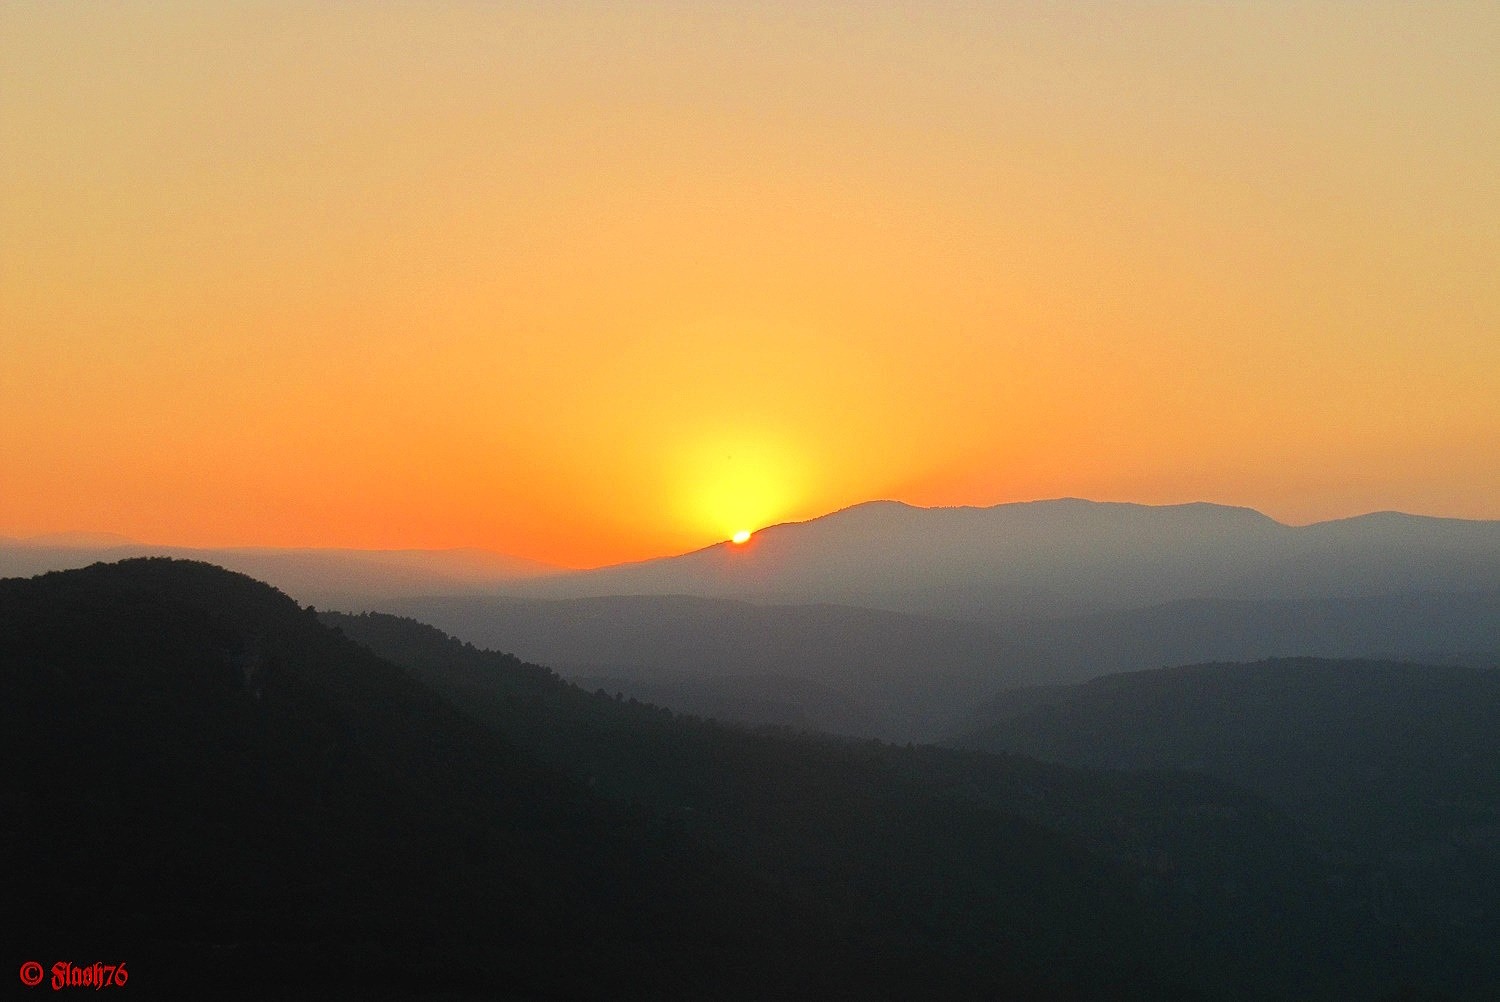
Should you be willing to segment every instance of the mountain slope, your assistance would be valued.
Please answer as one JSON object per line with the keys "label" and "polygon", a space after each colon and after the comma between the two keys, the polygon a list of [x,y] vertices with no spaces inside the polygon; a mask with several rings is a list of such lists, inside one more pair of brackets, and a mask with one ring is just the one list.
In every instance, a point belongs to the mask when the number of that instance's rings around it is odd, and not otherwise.
{"label": "mountain slope", "polygon": [[[5,901],[27,924],[6,948],[34,956],[125,959],[131,963],[133,990],[290,997],[409,997],[442,990],[466,997],[588,997],[689,994],[745,997],[812,984],[834,993],[860,979],[852,948],[813,910],[793,904],[718,855],[652,830],[644,819],[612,806],[463,715],[400,670],[322,626],[313,614],[263,584],[206,565],[142,559],[0,584],[0,755],[7,808],[0,823]],[[803,945],[809,939],[827,942],[816,957]]]}
{"label": "mountain slope", "polygon": [[[1210,948],[1195,943],[1175,884],[1142,892],[1139,855],[1106,830],[1128,794],[1097,804],[1086,776],[1054,781],[1082,820],[1069,838],[1013,791],[1015,771],[1002,768],[978,795],[945,793],[883,748],[745,734],[578,690],[537,669],[402,626],[395,650],[425,681],[360,647],[272,588],[208,565],[151,558],[0,583],[0,768],[8,810],[0,815],[4,900],[28,920],[13,957],[124,957],[139,993],[207,991],[216,997],[799,998],[1194,998],[1189,981],[1216,998],[1265,962],[1264,901],[1210,899],[1219,932]],[[1153,802],[1164,826],[1194,830],[1202,802],[1243,812],[1251,842],[1286,856],[1289,841],[1273,813],[1238,792],[1195,781]],[[467,702],[478,688],[484,712],[464,716],[428,686]],[[1306,985],[1309,971],[1277,961],[1276,975]],[[1293,853],[1281,870],[1300,873],[1310,857]],[[1319,902],[1295,898],[1297,913],[1319,914]]]}
{"label": "mountain slope", "polygon": [[[0,773],[10,810],[0,815],[4,899],[29,919],[14,956],[124,956],[137,991],[209,991],[217,997],[663,997],[1148,999],[1375,998],[1432,976],[1397,948],[1409,931],[1381,920],[1362,867],[1328,860],[1289,818],[1254,795],[1210,779],[1181,774],[1110,775],[975,753],[742,732],[567,685],[546,670],[461,644],[424,625],[387,616],[315,616],[271,588],[207,565],[146,559],[0,584]],[[1452,958],[1441,930],[1426,929],[1429,957]]]}
{"label": "mountain slope", "polygon": [[[1027,839],[1018,819],[1053,830],[1098,858],[1128,867],[1147,913],[1136,915],[1153,957],[1215,997],[1373,998],[1398,975],[1388,962],[1390,938],[1400,934],[1373,919],[1365,875],[1329,862],[1287,818],[1251,796],[1198,776],[1085,773],[1018,759],[927,748],[743,733],[566,685],[545,670],[452,640],[431,627],[391,616],[324,614],[324,619],[412,670],[474,715],[512,736],[518,744],[609,796],[670,813],[680,826],[757,860],[759,868],[813,889],[825,901],[857,899],[940,938],[951,964],[1022,936],[1029,956],[1053,948],[1050,932],[1077,923],[1076,907],[1103,907],[1100,920],[1121,915],[1122,901],[1101,900],[1051,868],[1041,844]],[[1101,948],[1096,933],[1077,937],[1048,963],[1072,966],[1061,956]],[[1105,992],[1123,998],[1138,981],[1128,977]],[[1155,989],[1160,997],[1183,998],[1184,985]],[[1050,874],[1038,884],[1020,876],[1018,869]],[[1090,866],[1088,881],[1109,879]]]}

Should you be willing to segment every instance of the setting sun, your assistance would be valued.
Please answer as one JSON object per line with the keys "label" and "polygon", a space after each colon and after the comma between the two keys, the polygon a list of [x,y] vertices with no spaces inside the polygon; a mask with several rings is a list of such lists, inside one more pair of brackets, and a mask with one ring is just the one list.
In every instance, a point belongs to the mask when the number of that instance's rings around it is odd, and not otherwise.
{"label": "setting sun", "polygon": [[755,528],[810,516],[809,462],[797,447],[794,436],[772,426],[760,428],[722,424],[700,430],[676,449],[673,459],[681,492],[676,518],[698,536],[692,543],[699,546],[726,539],[738,544],[748,540]]}

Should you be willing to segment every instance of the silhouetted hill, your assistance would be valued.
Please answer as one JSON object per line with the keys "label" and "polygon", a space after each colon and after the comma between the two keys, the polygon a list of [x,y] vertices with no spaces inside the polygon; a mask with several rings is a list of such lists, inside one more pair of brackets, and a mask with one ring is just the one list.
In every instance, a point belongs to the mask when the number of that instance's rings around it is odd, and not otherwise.
{"label": "silhouetted hill", "polygon": [[[943,795],[885,748],[750,735],[575,689],[547,673],[398,623],[420,677],[472,705],[463,688],[477,686],[484,705],[468,717],[403,670],[339,635],[284,595],[243,576],[202,564],[149,558],[0,583],[0,738],[7,809],[0,824],[6,906],[27,919],[13,958],[123,958],[137,993],[201,991],[219,997],[461,997],[1144,998],[1192,995],[1179,979],[1221,989],[1246,963],[1222,929],[1213,949],[1178,947],[1186,926],[1170,892],[1141,892],[1138,862],[1107,836],[1069,838],[1023,812],[1000,809],[996,794]],[[1166,822],[1191,825],[1195,804],[1231,802],[1255,817],[1253,843],[1282,846],[1275,818],[1234,792],[1192,785],[1162,802]],[[1080,816],[1102,820],[1082,781],[1067,777]]]}
{"label": "silhouetted hill", "polygon": [[469,719],[397,668],[322,626],[314,615],[267,586],[207,565],[154,558],[0,583],[0,731],[6,808],[0,825],[6,910],[20,920],[6,947],[29,958],[126,960],[132,967],[129,989],[155,998],[167,988],[224,998],[238,987],[252,997],[404,997],[447,991],[466,997],[750,996],[814,986],[833,992],[864,982],[838,929],[710,852],[668,838],[643,818],[612,806]]}
{"label": "silhouetted hill", "polygon": [[[545,669],[463,645],[422,624],[387,616],[317,616],[271,588],[216,567],[170,560],[141,560],[0,583],[0,743],[8,811],[0,815],[5,901],[27,919],[13,959],[113,957],[131,963],[133,992],[201,992],[220,997],[854,998],[925,999],[1370,998],[1429,974],[1398,947],[1408,929],[1383,921],[1363,863],[1331,860],[1294,820],[1255,795],[1203,776],[1093,772],[986,754],[742,731],[567,684]],[[1452,957],[1440,933],[1434,935],[1417,959]]]}
{"label": "silhouetted hill", "polygon": [[677,557],[548,577],[506,591],[533,597],[671,594],[789,604],[832,603],[993,622],[1143,607],[1185,599],[1274,600],[1364,596],[1413,591],[1464,591],[1494,589],[1500,560],[1500,523],[1383,513],[1302,527],[1285,526],[1249,509],[1207,504],[1154,506],[1062,499],[976,508],[918,508],[889,500],[859,505],[812,520],[763,528],[745,546],[724,543]]}
{"label": "silhouetted hill", "polygon": [[[1258,791],[1328,838],[1336,851],[1368,868],[1381,881],[1382,911],[1409,933],[1401,946],[1438,981],[1451,977],[1453,985],[1500,987],[1500,967],[1491,948],[1500,936],[1500,671],[1393,663],[1299,658],[1247,664],[1211,664],[1108,676],[1077,685],[1037,687],[1004,692],[988,703],[955,742],[963,746],[1021,753],[1072,765],[1126,769],[1189,769]],[[1436,938],[1447,952],[1424,954]]]}

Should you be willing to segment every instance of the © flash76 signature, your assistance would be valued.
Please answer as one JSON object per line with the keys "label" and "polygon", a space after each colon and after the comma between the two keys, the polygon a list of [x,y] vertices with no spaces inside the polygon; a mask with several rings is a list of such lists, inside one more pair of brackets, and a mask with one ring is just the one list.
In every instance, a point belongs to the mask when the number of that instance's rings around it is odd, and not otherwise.
{"label": "\u00a9 flash76 signature", "polygon": [[[51,966],[51,989],[56,990],[74,987],[100,988],[125,986],[130,977],[125,963],[111,964],[96,962],[87,966],[78,966],[69,961],[59,961]],[[35,987],[42,982],[45,972],[41,964],[35,961],[27,961],[21,965],[19,972],[20,982],[28,987]]]}

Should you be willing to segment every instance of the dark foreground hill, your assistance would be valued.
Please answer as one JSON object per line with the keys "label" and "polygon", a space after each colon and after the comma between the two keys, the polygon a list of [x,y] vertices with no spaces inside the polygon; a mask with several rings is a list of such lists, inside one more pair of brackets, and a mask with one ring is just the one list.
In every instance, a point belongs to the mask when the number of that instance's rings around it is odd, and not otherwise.
{"label": "dark foreground hill", "polygon": [[1085,683],[1011,690],[992,699],[953,742],[961,746],[1024,754],[1077,766],[1123,769],[1181,769],[1233,782],[1272,800],[1374,879],[1378,910],[1404,932],[1397,948],[1441,983],[1500,988],[1500,835],[1500,670],[1378,662],[1295,658],[1247,664],[1207,664],[1102,677]]}
{"label": "dark foreground hill", "polygon": [[[1110,827],[1130,826],[1131,790],[978,757],[979,768],[930,769],[903,749],[755,736],[578,691],[542,670],[464,648],[417,624],[401,624],[422,642],[405,657],[451,695],[477,683],[486,702],[466,716],[406,671],[358,646],[270,587],[210,566],[155,558],[0,582],[0,743],[4,901],[14,923],[6,962],[127,962],[135,994],[226,997],[641,998],[1138,998],[1220,996],[1265,957],[1266,902],[1255,896],[1226,911],[1216,891],[1209,912],[1246,916],[1249,955],[1217,918],[1200,944],[1177,885],[1147,886],[1136,853]],[[1279,820],[1255,799],[1191,780],[1151,798],[1149,846],[1230,810],[1246,820],[1230,840],[1288,857]],[[1278,964],[1274,976],[1306,980],[1305,968]],[[1210,864],[1183,852],[1181,865],[1194,872]],[[1019,777],[1034,774],[1035,796],[1019,792]]]}
{"label": "dark foreground hill", "polygon": [[1118,774],[1052,766],[1009,756],[747,732],[570,686],[546,670],[461,644],[421,624],[385,616],[319,618],[268,587],[207,565],[148,559],[0,583],[0,751],[7,810],[0,815],[4,902],[23,922],[7,942],[8,961],[128,962],[135,994],[222,997],[1060,999],[1391,999],[1404,984],[1437,984],[1401,947],[1412,931],[1383,917],[1362,864],[1331,859],[1306,830],[1261,798],[1209,778],[1181,773]]}
{"label": "dark foreground hill", "polygon": [[4,765],[3,878],[13,960],[128,961],[136,993],[165,989],[221,998],[242,987],[248,997],[410,996],[442,991],[465,997],[754,996],[767,986],[841,988],[861,970],[840,931],[709,852],[664,838],[643,819],[615,808],[457,712],[402,671],[322,626],[314,615],[265,585],[207,565],[142,559],[0,584],[0,752]]}
{"label": "dark foreground hill", "polygon": [[[324,618],[422,678],[544,760],[613,799],[672,816],[681,827],[741,858],[786,886],[803,886],[851,911],[882,916],[888,935],[942,943],[950,960],[1013,951],[1047,951],[1054,932],[1072,925],[1089,896],[1047,862],[1047,836],[1027,846],[1021,834],[1038,825],[1111,867],[1085,870],[1100,889],[1112,885],[1109,873],[1128,875],[1145,953],[1137,961],[1178,977],[1177,986],[1141,990],[1146,997],[1183,998],[1191,984],[1210,998],[1366,999],[1394,997],[1400,986],[1436,983],[1431,968],[1420,969],[1400,947],[1407,933],[1383,914],[1377,872],[1331,855],[1326,844],[1264,801],[1204,776],[1162,772],[1131,774],[1067,769],[1009,756],[744,732],[710,725],[603,692],[588,694],[508,655],[479,650],[408,619],[324,613]],[[1071,936],[1052,963],[1074,951],[1098,950],[1097,933]],[[1131,912],[1119,899],[1097,918],[1106,924]]]}

